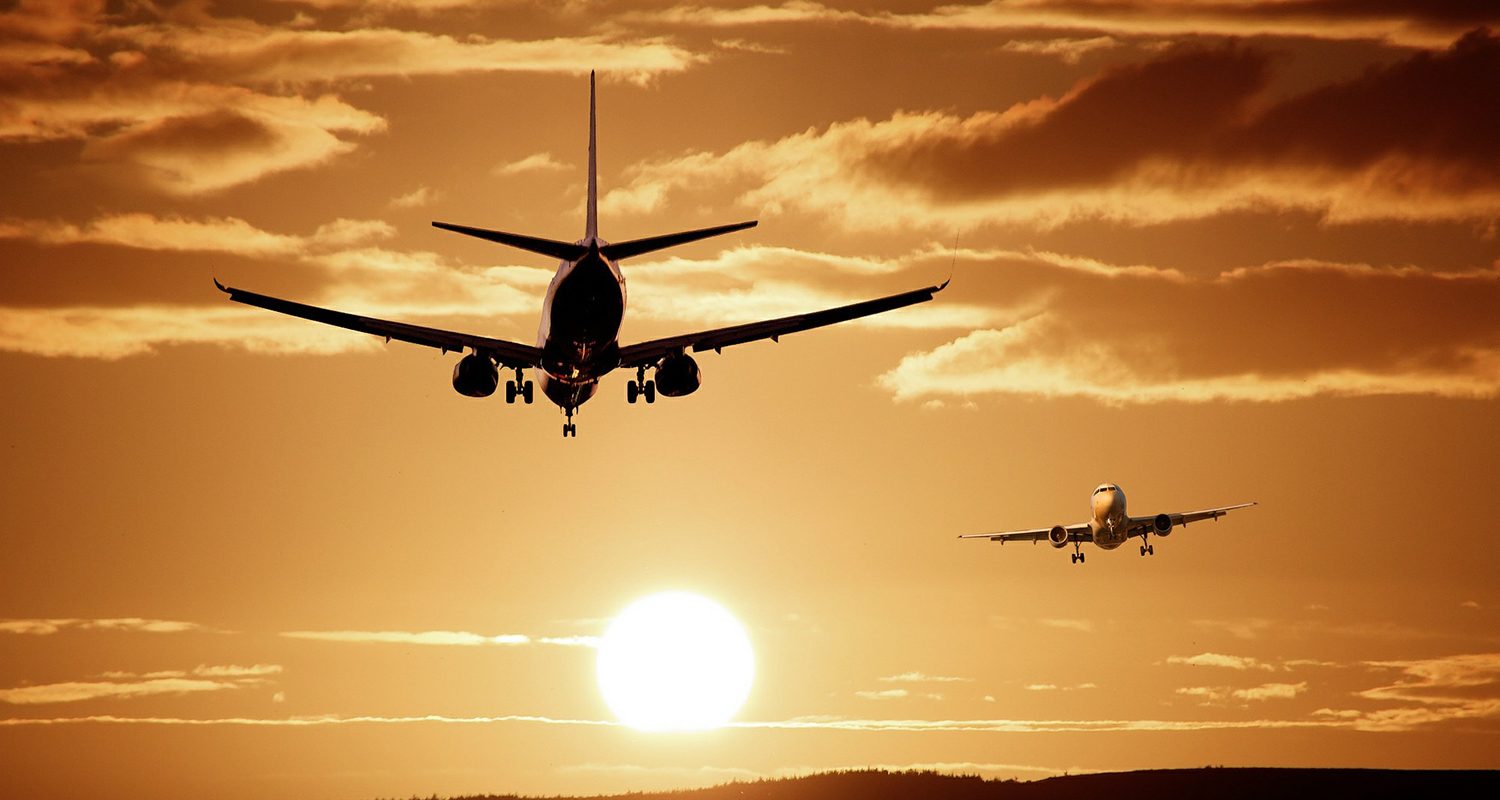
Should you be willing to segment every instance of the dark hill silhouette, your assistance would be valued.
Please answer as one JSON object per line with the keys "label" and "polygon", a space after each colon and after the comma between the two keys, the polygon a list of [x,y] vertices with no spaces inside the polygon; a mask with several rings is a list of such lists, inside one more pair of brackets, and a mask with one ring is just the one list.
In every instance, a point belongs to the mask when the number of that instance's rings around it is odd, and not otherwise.
{"label": "dark hill silhouette", "polygon": [[[848,771],[816,774],[805,777],[732,783],[701,789],[599,796],[574,800],[603,800],[607,797],[646,800],[906,800],[912,798],[939,800],[1131,800],[1138,798],[1212,798],[1216,800],[1287,800],[1298,798],[1381,800],[1388,798],[1486,798],[1500,798],[1500,771],[1259,768],[1203,768],[1104,773],[1062,776],[1027,782],[925,772]],[[526,800],[517,794],[455,797],[450,800]]]}

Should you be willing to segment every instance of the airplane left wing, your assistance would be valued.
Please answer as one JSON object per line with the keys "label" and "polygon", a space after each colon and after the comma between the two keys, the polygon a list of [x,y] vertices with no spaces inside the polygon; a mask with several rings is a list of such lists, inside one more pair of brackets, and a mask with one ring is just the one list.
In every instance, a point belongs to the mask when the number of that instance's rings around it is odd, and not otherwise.
{"label": "airplane left wing", "polygon": [[625,368],[654,365],[670,353],[690,349],[696,352],[711,350],[718,352],[728,346],[766,339],[778,340],[780,336],[859,318],[928,301],[949,284],[946,280],[942,284],[831,309],[799,315],[653,340],[620,348],[620,367]]}
{"label": "airplane left wing", "polygon": [[214,284],[233,301],[385,338],[436,348],[445,352],[469,349],[486,354],[505,367],[533,367],[540,363],[541,351],[536,347],[500,339],[361,316],[295,302],[225,286],[215,279]]}
{"label": "airplane left wing", "polygon": [[[1048,541],[1051,528],[1041,528],[1029,530],[989,533],[968,534],[960,535],[959,539],[985,539],[1003,543],[1011,541]],[[1091,529],[1087,522],[1065,527],[1068,537],[1068,542],[1089,542],[1093,541]]]}

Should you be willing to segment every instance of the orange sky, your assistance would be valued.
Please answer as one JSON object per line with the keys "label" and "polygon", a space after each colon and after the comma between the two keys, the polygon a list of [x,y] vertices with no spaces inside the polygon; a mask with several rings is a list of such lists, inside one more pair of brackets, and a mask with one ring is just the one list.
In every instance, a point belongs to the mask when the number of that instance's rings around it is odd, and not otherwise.
{"label": "orange sky", "polygon": [[[731,4],[418,0],[113,3],[21,1],[0,9],[0,393],[6,415],[0,461],[0,795],[354,798],[496,791],[569,793],[683,786],[836,767],[926,765],[1028,779],[1067,771],[1220,765],[1495,768],[1500,715],[1499,548],[1490,532],[1500,428],[1500,34],[1500,13],[1467,3],[1086,1]],[[618,240],[757,217],[758,229],[630,261],[626,342],[855,301],[955,277],[934,303],[700,358],[705,384],[694,397],[627,406],[622,375],[609,376],[563,441],[555,408],[459,397],[448,384],[453,358],[228,303],[209,280],[372,315],[532,341],[551,262],[429,228],[433,218],[571,240],[582,233],[587,71],[598,68],[602,236]],[[592,638],[632,599],[668,588],[714,597],[747,625],[758,677],[736,727],[704,734],[643,734],[615,725],[594,684]],[[1138,514],[1258,500],[1261,507],[1175,533],[1144,560],[1129,546],[1076,566],[1051,548],[955,541],[957,533],[1083,521],[1093,485],[1120,482]]]}

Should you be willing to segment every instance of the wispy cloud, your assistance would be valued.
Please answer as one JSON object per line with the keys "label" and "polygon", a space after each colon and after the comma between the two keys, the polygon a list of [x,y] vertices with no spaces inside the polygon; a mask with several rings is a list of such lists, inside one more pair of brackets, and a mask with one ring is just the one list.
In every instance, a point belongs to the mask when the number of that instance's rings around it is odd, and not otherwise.
{"label": "wispy cloud", "polygon": [[1334,3],[1293,0],[1289,2],[1249,3],[1230,0],[1123,0],[1119,2],[1070,2],[1066,0],[1030,0],[1026,2],[998,1],[940,5],[930,10],[903,12],[843,9],[811,0],[791,0],[730,8],[687,2],[659,10],[630,13],[624,18],[633,22],[723,28],[775,25],[859,24],[915,31],[935,30],[1108,32],[1118,37],[1177,37],[1205,35],[1302,37],[1320,39],[1380,40],[1405,47],[1440,47],[1469,27],[1500,22],[1500,15],[1482,4],[1448,5],[1419,1],[1386,3]]}
{"label": "wispy cloud", "polygon": [[1095,631],[1095,624],[1092,620],[1072,618],[1044,618],[1037,620],[1040,624],[1053,628],[1087,633]]}
{"label": "wispy cloud", "polygon": [[1253,670],[1276,671],[1276,666],[1251,657],[1227,655],[1217,653],[1208,652],[1190,656],[1170,656],[1166,659],[1166,663],[1194,666],[1207,666],[1220,667],[1237,670]]}
{"label": "wispy cloud", "polygon": [[418,208],[428,206],[439,199],[441,193],[424,185],[392,199],[388,204],[394,208]]}
{"label": "wispy cloud", "polygon": [[973,682],[972,678],[942,675],[932,675],[915,671],[879,677],[878,681],[897,683],[920,683],[933,682],[938,683]]}
{"label": "wispy cloud", "polygon": [[333,249],[350,247],[393,236],[395,229],[383,221],[338,219],[320,226],[310,235],[274,234],[235,217],[211,217],[194,219],[177,216],[159,217],[141,212],[100,216],[81,225],[58,220],[0,219],[0,239],[21,239],[48,245],[97,244],[127,248],[158,251],[211,252],[266,257],[308,255]]}
{"label": "wispy cloud", "polygon": [[903,699],[912,695],[907,689],[887,689],[885,690],[874,690],[856,691],[855,695],[861,698],[871,700],[880,700]]}
{"label": "wispy cloud", "polygon": [[483,635],[464,631],[439,631],[414,632],[396,631],[297,631],[281,632],[281,636],[288,638],[347,643],[369,643],[450,646],[517,646],[533,644],[585,647],[597,647],[597,637],[585,636],[533,637],[522,634]]}
{"label": "wispy cloud", "polygon": [[175,633],[210,630],[200,624],[180,621],[139,618],[32,618],[28,619],[10,619],[0,620],[0,632],[30,635],[51,635],[66,630],[93,630],[126,631],[153,633]]}
{"label": "wispy cloud", "polygon": [[0,689],[0,702],[15,704],[41,704],[75,702],[104,698],[132,698],[152,695],[197,693],[235,689],[243,685],[238,682],[182,678],[151,678],[142,680],[124,682],[114,681],[68,682]]}
{"label": "wispy cloud", "polygon": [[492,174],[498,176],[510,176],[535,172],[560,172],[572,169],[571,165],[556,160],[550,152],[539,152],[514,161],[503,163],[496,166],[491,170]]}

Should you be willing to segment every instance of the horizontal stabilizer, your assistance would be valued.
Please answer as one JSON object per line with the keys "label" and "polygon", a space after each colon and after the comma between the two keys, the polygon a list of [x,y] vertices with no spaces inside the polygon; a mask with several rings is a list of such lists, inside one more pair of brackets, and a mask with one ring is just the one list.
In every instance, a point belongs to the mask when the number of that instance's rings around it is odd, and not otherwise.
{"label": "horizontal stabilizer", "polygon": [[600,252],[611,260],[619,260],[655,251],[757,226],[756,220],[727,225],[681,232],[609,244],[602,247]]}
{"label": "horizontal stabilizer", "polygon": [[567,261],[573,261],[588,252],[588,248],[582,245],[499,231],[477,228],[435,221],[431,223],[434,227],[502,244],[524,250],[550,256]]}

